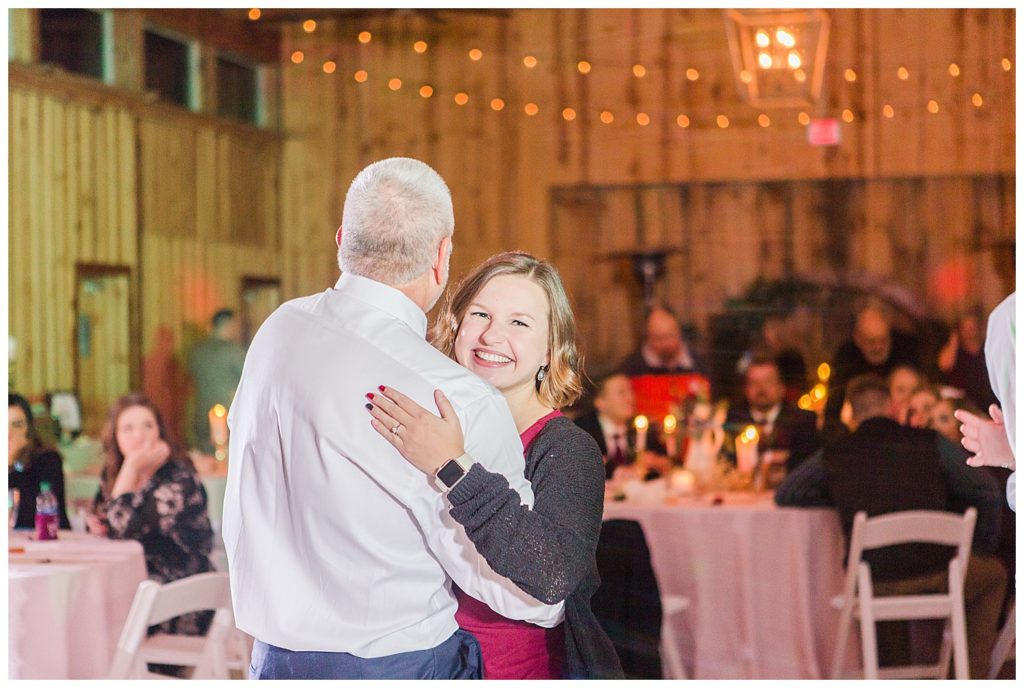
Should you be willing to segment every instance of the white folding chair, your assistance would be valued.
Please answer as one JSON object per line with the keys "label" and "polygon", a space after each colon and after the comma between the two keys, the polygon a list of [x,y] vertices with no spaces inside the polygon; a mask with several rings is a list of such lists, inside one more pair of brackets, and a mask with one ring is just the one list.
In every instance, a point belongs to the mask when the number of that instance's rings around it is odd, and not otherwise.
{"label": "white folding chair", "polygon": [[988,679],[995,679],[999,674],[1004,664],[1010,659],[1015,659],[1015,600],[1011,605],[1006,617],[1004,625],[994,645],[991,658],[990,671]]}
{"label": "white folding chair", "polygon": [[[952,653],[956,679],[967,679],[969,675],[963,588],[977,512],[972,506],[962,515],[938,511],[905,511],[869,518],[863,510],[855,515],[843,594],[832,600],[832,605],[841,611],[832,670],[832,679],[842,678],[850,628],[855,617],[860,621],[863,664],[863,678],[946,678]],[[957,546],[957,553],[949,563],[947,592],[943,594],[921,594],[874,597],[870,565],[862,560],[862,551],[907,542],[921,542]],[[879,668],[875,624],[880,621],[926,619],[947,618],[938,664]]]}
{"label": "white folding chair", "polygon": [[674,617],[689,608],[689,599],[683,596],[669,594],[662,596],[662,624],[660,644],[660,650],[663,661],[663,676],[667,679],[684,679],[688,678],[683,662],[680,647],[680,643],[673,626]]}
{"label": "white folding chair", "polygon": [[[211,572],[192,576],[162,585],[148,580],[140,583],[121,634],[109,675],[111,679],[168,678],[147,671],[147,663],[194,667],[191,679],[229,679],[229,657],[237,662],[238,650],[229,653],[228,646],[235,631],[227,573]],[[205,636],[185,636],[160,633],[147,637],[147,628],[186,613],[216,609],[212,624]]]}

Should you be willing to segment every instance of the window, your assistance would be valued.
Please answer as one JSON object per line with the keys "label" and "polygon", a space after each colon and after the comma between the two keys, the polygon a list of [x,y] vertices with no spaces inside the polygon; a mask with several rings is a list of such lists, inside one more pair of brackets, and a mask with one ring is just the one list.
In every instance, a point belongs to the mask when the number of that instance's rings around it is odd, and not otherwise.
{"label": "window", "polygon": [[240,120],[254,125],[258,124],[258,77],[256,68],[224,57],[217,57],[217,112],[219,116]]}
{"label": "window", "polygon": [[190,74],[189,46],[186,42],[173,39],[157,33],[147,30],[144,37],[145,65],[145,88],[156,92],[164,99],[187,108],[192,108],[192,92]]}
{"label": "window", "polygon": [[98,12],[85,9],[41,9],[39,13],[40,35],[40,62],[56,64],[68,71],[94,77],[100,79],[104,79],[104,37],[103,16]]}

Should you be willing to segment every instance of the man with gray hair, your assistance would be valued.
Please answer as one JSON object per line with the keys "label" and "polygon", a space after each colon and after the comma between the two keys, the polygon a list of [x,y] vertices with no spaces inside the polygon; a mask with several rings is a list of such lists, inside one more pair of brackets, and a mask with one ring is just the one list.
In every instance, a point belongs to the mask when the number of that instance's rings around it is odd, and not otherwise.
{"label": "man with gray hair", "polygon": [[524,474],[522,448],[510,411],[500,393],[426,343],[427,313],[446,288],[454,225],[451,197],[443,179],[425,163],[405,158],[392,158],[369,165],[351,182],[337,239],[341,275],[333,289],[284,303],[266,320],[252,341],[230,416],[231,442],[223,526],[237,627],[256,638],[250,675],[255,678],[479,678],[482,664],[477,640],[457,627],[452,582],[505,617],[552,628],[563,620],[563,603],[545,606],[493,571],[451,517],[443,496],[460,479],[456,457],[430,480],[400,456],[367,422],[363,390],[384,386],[399,388],[426,408],[433,408],[433,390],[440,388],[453,404],[465,433],[465,450],[487,469],[502,474],[528,507],[534,498]]}

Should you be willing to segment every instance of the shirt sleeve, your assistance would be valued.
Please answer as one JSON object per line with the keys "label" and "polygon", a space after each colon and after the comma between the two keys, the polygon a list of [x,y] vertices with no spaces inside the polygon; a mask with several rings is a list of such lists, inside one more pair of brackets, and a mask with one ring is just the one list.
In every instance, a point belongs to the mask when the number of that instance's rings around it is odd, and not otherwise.
{"label": "shirt sleeve", "polygon": [[809,457],[791,472],[787,476],[777,489],[774,496],[775,503],[780,506],[807,507],[828,507],[833,506],[828,490],[823,464],[822,451],[818,450]]}
{"label": "shirt sleeve", "polygon": [[467,535],[495,570],[541,601],[551,604],[566,600],[591,570],[600,530],[603,510],[604,472],[600,453],[593,439],[582,432],[566,435],[565,441],[551,447],[539,461],[531,480],[535,493],[535,503],[532,510],[521,504],[518,495],[501,476],[474,465],[469,473],[448,495],[452,516],[466,528]]}
{"label": "shirt sleeve", "polygon": [[973,541],[973,550],[980,554],[991,554],[997,549],[1000,532],[1000,511],[1002,507],[1002,496],[997,483],[986,471],[973,468],[967,465],[963,454],[951,443],[943,437],[939,436],[936,442],[944,477],[955,508],[963,510],[973,505],[978,512]]}

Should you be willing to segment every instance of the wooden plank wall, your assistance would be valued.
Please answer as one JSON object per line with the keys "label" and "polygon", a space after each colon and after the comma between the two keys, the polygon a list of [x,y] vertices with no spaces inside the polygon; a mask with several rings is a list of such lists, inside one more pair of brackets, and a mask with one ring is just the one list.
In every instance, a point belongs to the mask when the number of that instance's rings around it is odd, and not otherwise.
{"label": "wooden plank wall", "polygon": [[[344,189],[362,166],[391,154],[419,157],[436,167],[452,188],[456,215],[454,276],[496,251],[519,248],[563,261],[562,269],[606,276],[578,281],[574,296],[584,311],[598,303],[624,313],[637,308],[637,292],[607,290],[610,267],[595,267],[593,255],[636,245],[628,229],[640,207],[647,240],[687,240],[691,250],[671,262],[668,283],[682,295],[681,312],[706,332],[706,315],[754,277],[831,270],[830,251],[843,246],[851,268],[898,280],[941,318],[928,279],[952,257],[961,256],[977,278],[963,295],[990,309],[1009,289],[991,269],[990,253],[1013,242],[1015,153],[1015,11],[1010,9],[834,9],[822,101],[810,107],[762,110],[739,98],[721,10],[667,9],[513,10],[508,17],[444,13],[444,23],[429,21],[417,13],[389,14],[361,20],[321,21],[312,35],[295,26],[282,39],[284,57],[301,50],[303,59],[282,69],[282,115],[289,139],[284,157],[283,214],[301,233],[325,242],[340,220]],[[853,116],[836,147],[811,147],[797,116],[838,117],[848,108]],[[615,327],[591,327],[599,359],[616,354],[623,338]],[[837,180],[837,184],[791,186],[793,180]],[[554,190],[569,188],[574,200],[554,199]],[[826,211],[841,200],[851,215]],[[464,107],[452,100],[457,91],[470,95]],[[429,43],[424,54],[412,50],[416,39]],[[418,94],[423,83],[434,88],[430,99]],[[525,103],[537,104],[537,116],[524,114]],[[358,42],[359,31],[371,31],[371,42]],[[651,117],[647,127],[637,124],[638,112]],[[576,65],[585,58],[592,66],[586,75]],[[365,83],[352,78],[359,69],[369,73]],[[529,54],[539,62],[532,70],[522,60]],[[603,109],[614,114],[610,125],[600,120]],[[322,70],[327,59],[338,65],[332,74]],[[636,63],[647,69],[640,79],[631,70]],[[493,97],[505,101],[502,110],[491,109]],[[473,47],[483,51],[479,61],[468,58]],[[893,119],[882,115],[885,104],[894,107]],[[403,82],[396,91],[387,86],[392,77]],[[728,128],[718,126],[718,115],[729,117]],[[982,107],[972,104],[973,93],[982,95]],[[627,188],[622,196],[600,188]],[[689,194],[683,210],[678,194]],[[926,109],[934,98],[938,113]]]}
{"label": "wooden plank wall", "polygon": [[[10,162],[9,191],[10,291],[9,332],[18,342],[12,380],[17,391],[36,397],[48,390],[74,388],[75,314],[75,265],[86,264],[127,267],[132,275],[132,314],[129,322],[111,325],[130,332],[133,343],[133,384],[151,395],[179,428],[188,392],[185,355],[191,345],[208,331],[209,317],[220,307],[239,308],[242,277],[282,278],[287,258],[282,255],[279,216],[280,144],[275,136],[178,111],[168,106],[143,106],[101,86],[68,85],[67,78],[55,76],[52,91],[47,85],[47,76],[12,68],[15,77],[9,91]],[[291,295],[306,290],[285,280]],[[108,398],[129,390],[103,390]]]}

